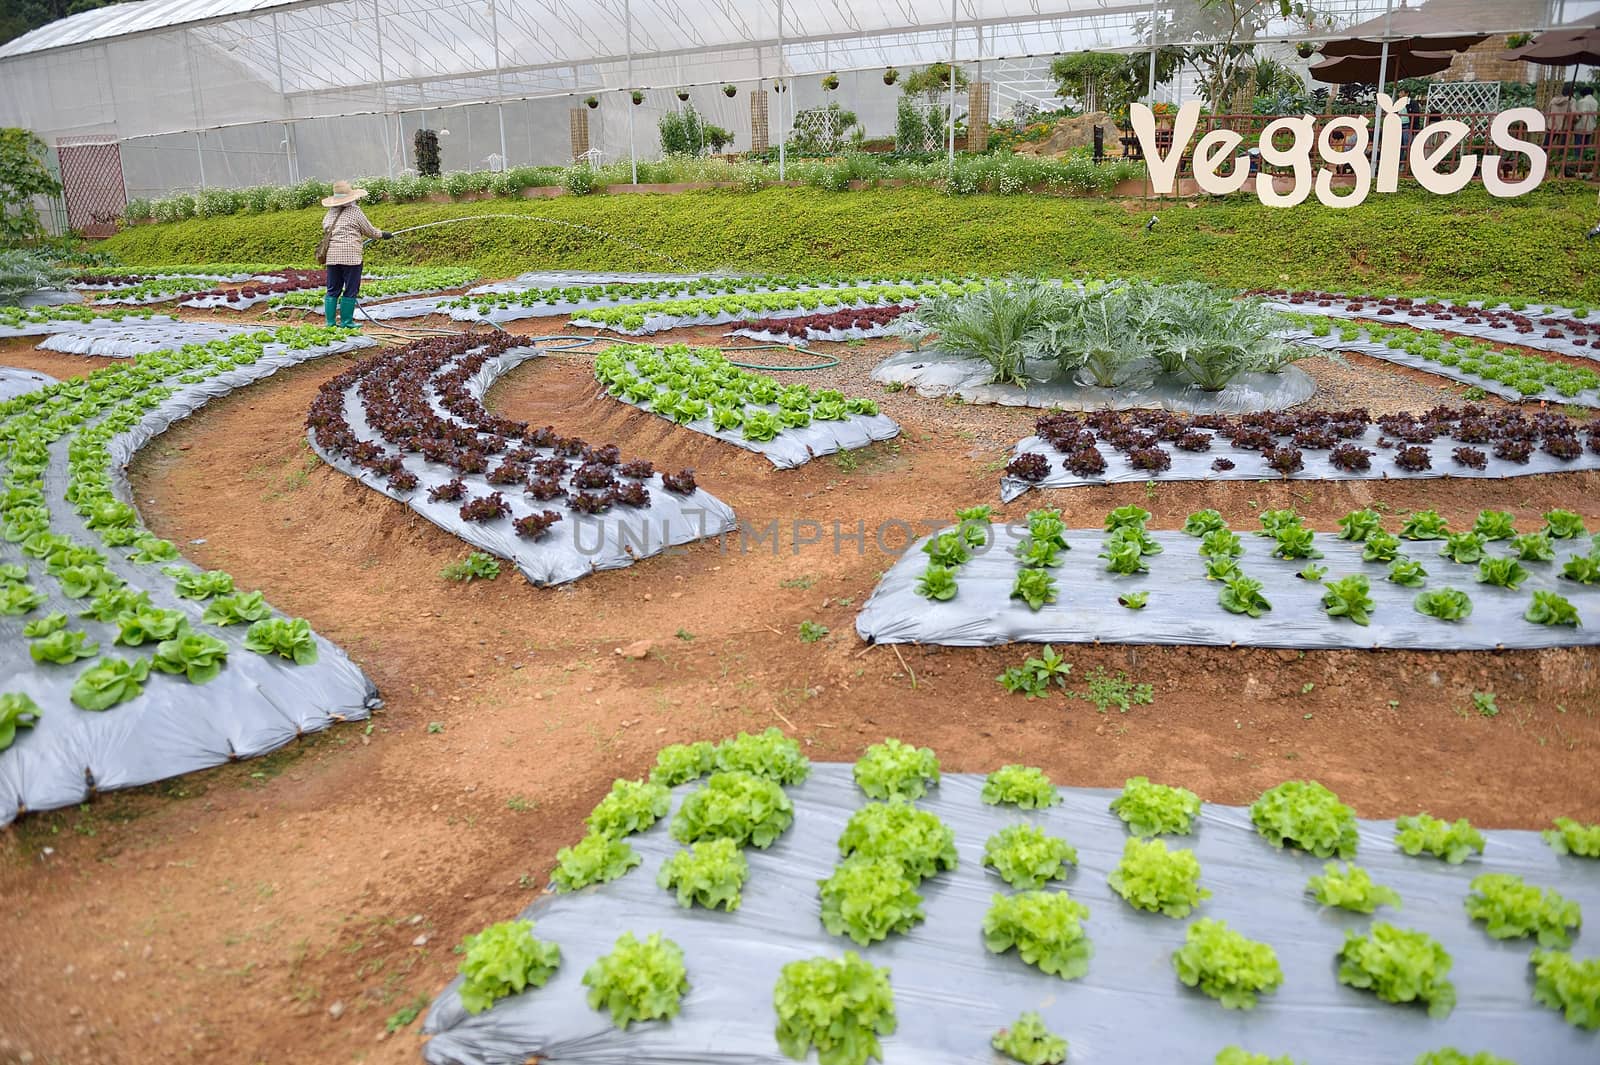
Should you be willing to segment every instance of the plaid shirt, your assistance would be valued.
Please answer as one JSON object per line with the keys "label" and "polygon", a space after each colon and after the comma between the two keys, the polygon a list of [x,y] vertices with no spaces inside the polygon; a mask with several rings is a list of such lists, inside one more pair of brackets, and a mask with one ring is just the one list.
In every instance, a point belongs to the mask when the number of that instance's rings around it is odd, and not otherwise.
{"label": "plaid shirt", "polygon": [[353,266],[363,264],[363,238],[380,239],[382,231],[371,224],[357,203],[340,208],[329,208],[322,222],[325,231],[332,227],[332,236],[327,257],[327,265]]}

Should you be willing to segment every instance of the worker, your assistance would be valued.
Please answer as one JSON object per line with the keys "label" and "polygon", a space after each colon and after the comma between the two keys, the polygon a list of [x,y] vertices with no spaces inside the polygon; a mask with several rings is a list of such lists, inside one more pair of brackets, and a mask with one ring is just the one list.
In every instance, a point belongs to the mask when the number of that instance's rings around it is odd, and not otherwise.
{"label": "worker", "polygon": [[323,241],[319,256],[326,266],[327,284],[324,306],[326,325],[354,328],[354,311],[361,284],[365,238],[390,240],[394,234],[377,229],[367,218],[357,203],[368,195],[368,190],[354,187],[349,181],[335,181],[332,194],[320,201],[328,210],[322,221]]}
{"label": "worker", "polygon": [[1578,135],[1577,144],[1585,148],[1592,146],[1597,123],[1597,112],[1600,112],[1600,103],[1596,100],[1592,88],[1585,86],[1578,89],[1578,96],[1573,105],[1573,112],[1575,116],[1574,128]]}

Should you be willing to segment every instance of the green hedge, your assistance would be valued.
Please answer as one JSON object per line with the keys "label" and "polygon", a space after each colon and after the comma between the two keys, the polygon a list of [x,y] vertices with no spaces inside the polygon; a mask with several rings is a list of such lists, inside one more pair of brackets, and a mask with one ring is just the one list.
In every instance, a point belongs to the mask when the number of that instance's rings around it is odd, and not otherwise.
{"label": "green hedge", "polygon": [[[528,269],[661,270],[681,269],[845,274],[892,270],[991,275],[1020,272],[1067,276],[1136,275],[1168,280],[1199,279],[1244,287],[1311,286],[1343,290],[1420,292],[1453,296],[1500,295],[1600,304],[1599,247],[1583,239],[1594,215],[1592,188],[1551,185],[1516,200],[1494,200],[1477,188],[1446,199],[1416,190],[1372,197],[1360,207],[1335,211],[1313,203],[1290,209],[1265,209],[1253,197],[1167,202],[996,195],[949,196],[918,187],[834,193],[808,188],[555,198],[550,200],[371,206],[369,216],[386,230],[474,215],[513,215],[423,230],[373,248],[368,264],[460,265],[490,277],[506,277]],[[309,260],[317,240],[321,209],[138,226],[102,245],[129,266],[158,266],[180,262]],[[1151,213],[1161,217],[1154,231],[1145,231]]]}

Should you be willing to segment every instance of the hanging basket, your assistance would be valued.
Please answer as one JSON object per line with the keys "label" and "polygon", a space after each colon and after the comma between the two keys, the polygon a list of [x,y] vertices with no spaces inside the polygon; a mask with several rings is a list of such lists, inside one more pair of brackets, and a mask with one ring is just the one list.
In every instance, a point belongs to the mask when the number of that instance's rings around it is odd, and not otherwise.
{"label": "hanging basket", "polygon": [[1300,58],[1305,59],[1311,58],[1315,53],[1315,46],[1309,42],[1302,42],[1296,45],[1296,51]]}
{"label": "hanging basket", "polygon": [[600,102],[596,96],[589,96],[584,101],[586,106],[590,109],[594,109],[598,108]]}
{"label": "hanging basket", "polygon": [[778,82],[775,82],[773,88],[773,92],[778,93],[782,93],[786,91],[786,85],[782,81]]}
{"label": "hanging basket", "polygon": [[839,88],[840,80],[836,74],[831,73],[823,77],[821,84],[824,91],[833,91]]}
{"label": "hanging basket", "polygon": [[900,73],[895,67],[890,67],[885,70],[882,76],[885,86],[893,86],[899,79]]}
{"label": "hanging basket", "polygon": [[737,93],[737,87],[732,84],[724,84],[722,87],[722,91],[725,96],[732,99]]}
{"label": "hanging basket", "polygon": [[645,92],[638,90],[633,90],[631,93],[631,98],[634,105],[641,105],[645,100]]}
{"label": "hanging basket", "polygon": [[688,101],[690,95],[688,89],[679,89],[676,94],[678,99],[681,101]]}

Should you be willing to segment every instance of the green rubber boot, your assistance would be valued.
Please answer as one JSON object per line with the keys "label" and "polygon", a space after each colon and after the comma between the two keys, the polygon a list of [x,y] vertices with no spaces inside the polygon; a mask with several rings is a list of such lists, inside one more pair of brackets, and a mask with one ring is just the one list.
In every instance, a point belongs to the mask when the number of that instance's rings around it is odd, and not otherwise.
{"label": "green rubber boot", "polygon": [[357,299],[345,297],[338,300],[340,319],[338,324],[342,327],[349,328],[355,327],[353,315]]}
{"label": "green rubber boot", "polygon": [[324,301],[324,309],[326,326],[330,328],[336,326],[336,311],[337,301],[335,296],[327,295]]}

